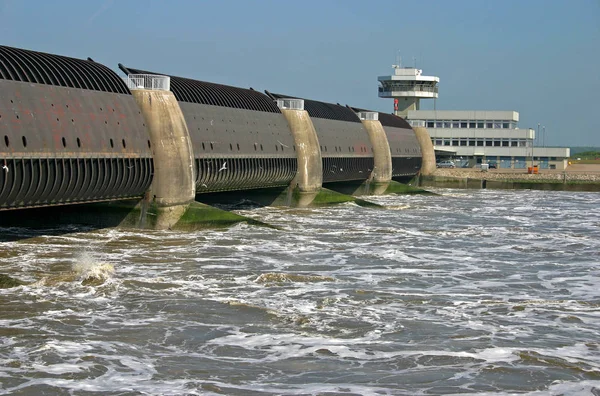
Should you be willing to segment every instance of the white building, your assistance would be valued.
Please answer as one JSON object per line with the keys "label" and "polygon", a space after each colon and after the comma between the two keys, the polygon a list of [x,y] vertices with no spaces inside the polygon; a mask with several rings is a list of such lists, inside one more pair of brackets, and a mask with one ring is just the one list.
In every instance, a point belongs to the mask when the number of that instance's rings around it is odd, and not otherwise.
{"label": "white building", "polygon": [[470,111],[420,110],[419,102],[421,98],[437,98],[439,77],[422,76],[422,71],[414,68],[400,68],[394,66],[395,75],[379,77],[379,98],[394,98],[394,114],[405,118],[413,126],[427,127],[436,151],[436,157],[451,158],[460,167],[472,167],[482,163],[494,164],[499,168],[525,168],[534,164],[543,169],[566,169],[570,148],[534,147],[535,131],[529,128],[522,129],[518,127],[519,113],[515,111]]}
{"label": "white building", "polygon": [[437,98],[439,78],[432,76],[422,76],[422,70],[414,68],[405,68],[393,64],[394,74],[389,76],[381,76],[377,78],[380,83],[379,92],[379,98],[394,98],[394,114],[401,117],[406,118],[408,110],[419,110],[420,98]]}

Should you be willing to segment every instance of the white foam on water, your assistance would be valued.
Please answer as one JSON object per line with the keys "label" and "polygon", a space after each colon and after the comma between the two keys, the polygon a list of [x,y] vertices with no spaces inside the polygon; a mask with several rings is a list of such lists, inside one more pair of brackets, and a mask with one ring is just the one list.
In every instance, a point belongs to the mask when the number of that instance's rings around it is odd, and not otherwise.
{"label": "white foam on water", "polygon": [[[155,394],[210,394],[210,383],[227,393],[316,394],[327,392],[367,394],[423,394],[456,389],[455,394],[540,394],[589,392],[600,369],[599,344],[600,335],[599,288],[600,214],[590,209],[599,207],[600,199],[592,194],[571,194],[567,205],[561,195],[552,192],[450,191],[451,197],[391,196],[373,198],[377,203],[406,208],[402,210],[370,209],[352,205],[302,210],[264,208],[244,213],[282,227],[283,231],[240,225],[226,229],[188,233],[121,230],[105,230],[54,237],[40,237],[34,242],[2,242],[0,249],[12,252],[0,261],[20,279],[36,280],[28,272],[42,268],[45,277],[52,268],[75,272],[75,280],[0,290],[0,327],[12,330],[0,340],[0,374],[8,392],[26,391],[31,386],[56,386],[70,392],[135,392]],[[473,390],[495,378],[488,370],[509,370],[514,379],[488,393]],[[290,274],[286,282],[256,282],[262,274]],[[87,273],[105,279],[100,286],[82,286]],[[301,276],[330,277],[333,281],[302,281]]]}

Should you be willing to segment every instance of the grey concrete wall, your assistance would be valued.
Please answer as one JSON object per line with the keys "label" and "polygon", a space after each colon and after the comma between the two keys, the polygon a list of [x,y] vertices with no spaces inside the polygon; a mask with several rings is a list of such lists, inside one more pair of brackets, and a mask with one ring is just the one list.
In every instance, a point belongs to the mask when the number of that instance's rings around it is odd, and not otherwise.
{"label": "grey concrete wall", "polygon": [[[170,207],[187,204],[194,200],[195,192],[194,158],[191,141],[186,123],[178,103],[172,92],[166,91],[134,90],[133,95],[144,117],[153,150],[154,162],[154,175],[150,191],[152,201],[159,206]],[[184,210],[170,209],[182,215]]]}
{"label": "grey concrete wall", "polygon": [[422,156],[421,175],[426,176],[433,174],[435,172],[436,166],[435,151],[429,135],[426,128],[422,127],[414,127],[415,134],[420,145],[421,149]]}
{"label": "grey concrete wall", "polygon": [[281,110],[288,123],[293,136],[296,149],[298,168],[297,175],[292,182],[292,187],[297,187],[302,192],[317,192],[321,189],[323,180],[323,173],[320,147],[318,137],[308,112],[304,110]]}
{"label": "grey concrete wall", "polygon": [[374,156],[374,167],[370,177],[373,183],[390,183],[392,176],[392,162],[390,148],[386,134],[380,122],[376,120],[363,120],[362,123],[368,133]]}

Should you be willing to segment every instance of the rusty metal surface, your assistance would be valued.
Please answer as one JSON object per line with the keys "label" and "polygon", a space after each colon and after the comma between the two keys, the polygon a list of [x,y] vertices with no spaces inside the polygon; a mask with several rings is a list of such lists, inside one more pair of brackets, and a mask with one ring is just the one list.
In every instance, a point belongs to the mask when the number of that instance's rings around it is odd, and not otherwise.
{"label": "rusty metal surface", "polygon": [[245,158],[250,157],[295,158],[294,141],[284,116],[280,113],[273,113],[181,102],[179,104],[187,124],[196,158],[208,158],[217,157]]}
{"label": "rusty metal surface", "polygon": [[128,94],[122,94],[5,80],[0,80],[0,170],[0,210],[80,202],[90,202],[142,196],[149,187],[152,177],[152,154],[143,119],[133,97]]}
{"label": "rusty metal surface", "polygon": [[[192,143],[196,167],[196,185],[197,193],[262,188],[289,185],[297,171],[297,161],[293,137],[289,129],[287,122],[274,102],[267,96],[257,91],[174,76],[169,76],[171,80],[171,89],[178,101],[186,122]],[[124,72],[136,74],[162,74],[118,65]]]}
{"label": "rusty metal surface", "polygon": [[[189,130],[196,162],[196,185],[198,193],[228,190],[238,190],[288,185],[296,175],[297,163],[294,142],[286,120],[281,113],[275,113],[200,104],[179,102]],[[227,168],[219,171],[223,166]]]}
{"label": "rusty metal surface", "polygon": [[117,94],[86,90],[0,80],[0,140],[0,152],[15,156],[20,156],[35,153],[39,156],[74,156],[90,154],[114,157],[134,156],[147,157],[151,156],[144,120],[138,107],[131,95]]}

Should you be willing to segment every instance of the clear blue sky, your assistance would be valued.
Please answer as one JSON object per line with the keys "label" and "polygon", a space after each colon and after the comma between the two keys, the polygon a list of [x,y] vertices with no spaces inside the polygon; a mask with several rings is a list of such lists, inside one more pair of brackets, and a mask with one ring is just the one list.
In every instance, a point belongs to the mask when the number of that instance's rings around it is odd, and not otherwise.
{"label": "clear blue sky", "polygon": [[[437,109],[460,110],[517,110],[520,114],[520,126],[536,128],[538,123],[546,126],[546,143],[551,145],[600,146],[600,0],[516,0],[388,1],[322,0],[314,1],[250,0],[188,1],[126,0],[0,0],[0,44],[82,58],[90,57],[116,70],[119,62],[129,66],[214,82],[275,92],[389,112],[393,109],[392,101],[377,98],[377,76],[391,73],[391,66],[400,52],[404,65],[413,65],[413,56],[426,75],[440,76],[440,97],[437,102]],[[433,108],[433,102],[426,100],[421,108]]]}

